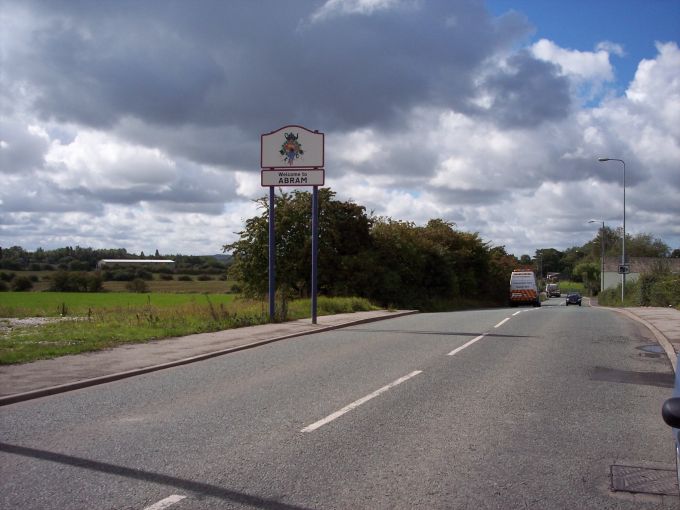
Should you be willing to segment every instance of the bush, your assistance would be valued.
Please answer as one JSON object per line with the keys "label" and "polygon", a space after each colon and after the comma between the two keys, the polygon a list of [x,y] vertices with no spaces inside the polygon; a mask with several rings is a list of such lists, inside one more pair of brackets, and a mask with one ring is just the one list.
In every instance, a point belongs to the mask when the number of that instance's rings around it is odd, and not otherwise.
{"label": "bush", "polygon": [[9,290],[9,288],[6,282],[2,280],[0,280],[0,292],[5,292]]}
{"label": "bush", "polygon": [[145,280],[140,278],[136,278],[126,284],[126,289],[131,292],[143,293],[148,292],[148,286]]}
{"label": "bush", "polygon": [[58,271],[53,278],[49,290],[59,292],[100,292],[103,288],[103,277],[99,274],[90,275],[82,272],[78,272]]}
{"label": "bush", "polygon": [[103,291],[103,277],[98,273],[96,274],[88,275],[87,278],[87,284],[86,282],[88,292],[99,292]]}
{"label": "bush", "polygon": [[188,275],[181,275],[176,279],[179,281],[193,281],[193,279]]}
{"label": "bush", "polygon": [[33,287],[33,283],[28,277],[24,276],[20,276],[13,279],[11,283],[11,287],[13,291],[17,291],[18,292],[31,290]]}
{"label": "bush", "polygon": [[11,282],[14,277],[15,279],[16,275],[17,274],[13,273],[6,273],[2,271],[0,271],[0,280],[6,282]]}
{"label": "bush", "polygon": [[[647,306],[656,307],[680,306],[680,276],[671,274],[650,273],[642,275],[636,282],[627,282],[625,290],[625,301],[622,306]],[[598,298],[599,303],[606,306],[621,306],[621,286],[619,285],[614,289],[608,289],[601,293]]]}
{"label": "bush", "polygon": [[197,278],[198,281],[209,281],[213,280],[213,277],[209,276],[211,275],[201,274],[203,275],[199,275]]}
{"label": "bush", "polygon": [[161,273],[159,276],[160,280],[166,281],[170,281],[174,280],[174,278],[172,274]]}

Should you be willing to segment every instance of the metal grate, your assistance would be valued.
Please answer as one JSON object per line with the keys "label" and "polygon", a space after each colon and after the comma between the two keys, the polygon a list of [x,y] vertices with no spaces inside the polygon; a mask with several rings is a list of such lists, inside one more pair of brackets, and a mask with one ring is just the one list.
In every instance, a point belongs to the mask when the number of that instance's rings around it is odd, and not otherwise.
{"label": "metal grate", "polygon": [[622,491],[634,493],[642,493],[662,495],[678,495],[678,482],[675,470],[669,469],[652,468],[636,466],[611,465],[611,488],[615,491]]}

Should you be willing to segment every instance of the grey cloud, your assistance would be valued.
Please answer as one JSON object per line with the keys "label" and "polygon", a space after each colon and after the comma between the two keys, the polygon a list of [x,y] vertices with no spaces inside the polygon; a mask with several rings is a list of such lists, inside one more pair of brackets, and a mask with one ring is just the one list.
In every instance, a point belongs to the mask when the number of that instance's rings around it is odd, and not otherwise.
{"label": "grey cloud", "polygon": [[441,202],[450,206],[463,206],[476,205],[482,207],[485,205],[494,205],[507,200],[511,200],[515,197],[509,195],[507,191],[478,189],[454,190],[443,188],[439,188],[429,187],[430,190]]}
{"label": "grey cloud", "polygon": [[522,52],[508,59],[508,69],[500,69],[485,80],[484,87],[494,98],[488,113],[501,125],[507,127],[535,127],[545,121],[563,119],[570,113],[571,101],[568,78],[559,75],[559,69],[553,64],[535,59],[527,52]]}
{"label": "grey cloud", "polygon": [[11,122],[7,119],[2,119],[0,122],[0,173],[8,174],[23,173],[41,168],[43,166],[44,158],[48,148],[48,141],[43,137],[30,133],[23,124],[18,124]]}
{"label": "grey cloud", "polygon": [[141,185],[129,185],[123,189],[109,187],[92,189],[81,187],[72,191],[81,195],[90,197],[104,203],[132,205],[142,202],[168,204],[173,204],[174,210],[189,212],[201,212],[207,214],[221,214],[224,202],[236,198],[236,184],[232,174],[205,173],[199,167],[184,168],[175,181],[159,188],[155,186]]}
{"label": "grey cloud", "polygon": [[47,28],[35,28],[31,50],[10,51],[7,65],[11,76],[28,80],[41,92],[37,105],[43,116],[100,126],[112,125],[127,114],[149,123],[212,125],[237,125],[261,132],[289,122],[307,124],[325,129],[389,124],[414,105],[424,102],[462,106],[471,92],[470,73],[499,47],[507,45],[529,29],[521,18],[510,16],[493,21],[479,1],[433,2],[404,16],[401,12],[379,11],[370,16],[346,16],[300,26],[318,4],[313,2],[205,2],[189,9],[184,2],[163,2],[162,7],[152,2],[27,2],[35,16],[48,20]]}
{"label": "grey cloud", "polygon": [[85,212],[98,215],[103,213],[103,205],[100,201],[77,190],[59,189],[47,179],[29,173],[18,180],[8,181],[0,190],[0,212],[5,218],[7,214],[20,212],[35,213],[56,212],[60,213],[69,212]]}

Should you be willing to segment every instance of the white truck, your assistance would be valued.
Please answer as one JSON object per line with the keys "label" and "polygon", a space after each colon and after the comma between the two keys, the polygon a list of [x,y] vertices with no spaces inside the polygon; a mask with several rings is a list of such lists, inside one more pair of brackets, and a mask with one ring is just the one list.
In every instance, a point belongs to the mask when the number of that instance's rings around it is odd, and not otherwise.
{"label": "white truck", "polygon": [[537,307],[541,307],[541,302],[535,275],[533,271],[529,270],[523,270],[520,269],[512,271],[510,279],[510,290],[509,303],[511,307],[523,305],[531,305]]}

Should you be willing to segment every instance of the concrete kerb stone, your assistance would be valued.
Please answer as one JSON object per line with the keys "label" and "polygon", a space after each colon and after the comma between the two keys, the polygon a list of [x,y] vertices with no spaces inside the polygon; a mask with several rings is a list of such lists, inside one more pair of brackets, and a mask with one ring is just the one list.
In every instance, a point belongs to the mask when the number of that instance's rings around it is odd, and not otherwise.
{"label": "concrete kerb stone", "polygon": [[287,339],[339,329],[346,327],[400,317],[419,313],[419,310],[408,310],[387,315],[365,318],[293,333],[257,341],[221,350],[214,351],[166,363],[151,366],[78,381],[21,393],[0,397],[0,406],[2,406],[84,388],[115,381],[165,369],[184,365],[236,352]]}
{"label": "concrete kerb stone", "polygon": [[614,311],[623,314],[632,319],[642,324],[650,330],[664,350],[672,365],[674,372],[677,373],[677,354],[673,346],[663,333],[656,328],[653,324],[633,313],[625,309],[622,309],[610,307],[599,307],[605,309]]}

